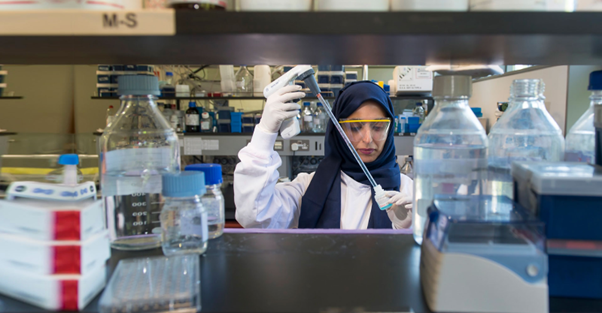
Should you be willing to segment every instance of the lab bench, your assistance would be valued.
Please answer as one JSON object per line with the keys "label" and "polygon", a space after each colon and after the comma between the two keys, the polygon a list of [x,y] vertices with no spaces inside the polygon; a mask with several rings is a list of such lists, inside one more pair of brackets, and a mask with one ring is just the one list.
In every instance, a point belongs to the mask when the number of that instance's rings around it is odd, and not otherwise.
{"label": "lab bench", "polygon": [[[347,231],[337,230],[283,230],[279,231],[227,229],[223,236],[210,242],[206,254],[200,257],[202,312],[416,312],[429,312],[423,298],[419,276],[420,247],[416,245],[408,231],[384,230]],[[551,312],[602,312],[602,301],[594,300],[551,298],[550,303]],[[45,311],[13,299],[0,295],[0,312],[41,312]],[[112,272],[120,259],[163,255],[160,249],[139,252],[128,252],[113,250],[108,272]],[[98,312],[99,295],[83,312]]]}

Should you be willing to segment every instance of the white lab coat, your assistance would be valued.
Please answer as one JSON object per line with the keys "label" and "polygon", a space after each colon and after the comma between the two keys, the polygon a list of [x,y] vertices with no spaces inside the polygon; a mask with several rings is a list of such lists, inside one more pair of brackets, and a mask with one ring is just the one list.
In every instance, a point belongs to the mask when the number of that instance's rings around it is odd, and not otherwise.
{"label": "white lab coat", "polygon": [[[282,163],[280,156],[272,149],[278,134],[270,134],[256,127],[251,141],[245,148],[241,149],[238,156],[241,161],[237,166],[234,173],[234,190],[236,209],[236,219],[244,228],[266,228],[275,229],[294,228],[298,227],[302,198],[315,174],[299,174],[293,182],[276,184],[279,177],[278,169]],[[372,205],[372,188],[356,181],[341,171],[341,229],[367,229]],[[411,200],[413,193],[413,181],[407,176],[400,174],[401,178],[400,192],[405,193]],[[387,214],[392,221],[394,229],[400,229],[400,221],[390,209]]]}

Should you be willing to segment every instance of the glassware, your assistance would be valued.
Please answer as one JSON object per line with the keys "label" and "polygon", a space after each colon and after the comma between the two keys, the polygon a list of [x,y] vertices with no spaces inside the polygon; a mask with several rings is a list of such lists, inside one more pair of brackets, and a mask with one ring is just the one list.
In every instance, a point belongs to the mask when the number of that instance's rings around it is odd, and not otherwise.
{"label": "glassware", "polygon": [[433,95],[435,102],[435,107],[418,131],[414,141],[414,197],[413,224],[414,238],[417,243],[421,245],[426,219],[426,210],[431,204],[435,195],[481,195],[486,174],[487,163],[486,152],[488,140],[484,129],[469,106],[469,98],[472,93],[472,81],[470,76],[439,76],[434,78]]}
{"label": "glassware", "polygon": [[416,103],[416,106],[413,111],[413,116],[415,117],[419,117],[419,122],[421,125],[424,121],[425,115],[425,111],[423,105],[422,107],[422,103]]}
{"label": "glassware", "polygon": [[121,97],[121,108],[115,120],[105,130],[100,140],[101,184],[102,195],[107,216],[107,223],[112,247],[117,249],[136,250],[155,248],[160,246],[160,223],[159,219],[162,183],[160,175],[179,171],[180,163],[180,150],[177,136],[156,105],[156,96],[159,95],[158,80],[153,76],[135,76],[126,75],[119,78],[119,93]]}
{"label": "glassware", "polygon": [[171,173],[162,175],[162,195],[166,198],[160,214],[163,253],[167,256],[186,254],[201,254],[205,252],[207,248],[208,232],[208,219],[207,212],[202,203],[201,198],[205,193],[205,184],[204,173],[196,172],[184,172],[175,174]]}
{"label": "glassware", "polygon": [[186,167],[185,171],[199,171],[205,173],[206,192],[201,199],[204,207],[207,211],[209,234],[209,239],[213,239],[222,235],[225,223],[225,200],[221,190],[221,186],[223,182],[221,165],[217,164],[193,164]]}
{"label": "glassware", "polygon": [[602,71],[595,71],[590,74],[590,83],[588,89],[593,91],[590,97],[590,106],[588,109],[572,127],[566,137],[566,142],[565,161],[594,163],[595,159],[595,138],[594,115],[594,105],[602,105]]}
{"label": "glassware", "polygon": [[318,102],[317,105],[316,109],[313,114],[313,120],[314,122],[312,130],[315,133],[325,133],[326,129],[327,121],[327,116],[322,103]]}
{"label": "glassware", "polygon": [[189,108],[186,112],[185,118],[186,130],[187,133],[191,133],[200,132],[200,115],[196,107],[196,103],[192,101],[189,104]]}
{"label": "glassware", "polygon": [[249,71],[245,65],[242,65],[239,70],[235,75],[237,96],[242,97],[249,97],[253,96],[253,75]]}
{"label": "glassware", "polygon": [[562,161],[564,157],[564,140],[560,128],[545,108],[543,94],[545,86],[542,80],[536,79],[514,80],[511,89],[511,95],[507,109],[490,131],[489,137],[488,162],[489,180],[487,193],[496,196],[506,196],[513,199],[513,182],[511,174],[511,166],[514,161]]}

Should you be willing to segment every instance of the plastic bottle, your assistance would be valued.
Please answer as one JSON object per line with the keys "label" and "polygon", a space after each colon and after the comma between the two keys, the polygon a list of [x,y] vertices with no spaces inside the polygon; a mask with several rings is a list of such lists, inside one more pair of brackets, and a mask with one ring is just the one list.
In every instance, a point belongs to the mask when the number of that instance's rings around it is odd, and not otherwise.
{"label": "plastic bottle", "polygon": [[161,197],[161,174],[179,171],[180,151],[177,135],[156,106],[156,96],[159,95],[158,80],[153,76],[142,76],[126,75],[119,78],[119,93],[121,97],[121,110],[119,116],[105,130],[100,140],[101,180],[101,189],[107,216],[107,222],[112,246],[118,249],[137,250],[160,247],[160,226],[159,217]]}
{"label": "plastic bottle", "polygon": [[542,80],[536,79],[514,80],[511,89],[511,95],[509,99],[509,105],[505,112],[491,129],[489,135],[488,163],[489,171],[489,180],[487,193],[496,196],[507,196],[513,199],[513,181],[511,173],[511,163],[517,161],[562,161],[564,157],[564,140],[560,128],[545,108],[543,94],[545,86]]}
{"label": "plastic bottle", "polygon": [[171,119],[171,115],[173,114],[173,110],[171,109],[171,105],[169,104],[164,104],[163,108],[163,115],[167,121],[170,121]]}
{"label": "plastic bottle", "polygon": [[162,247],[163,253],[167,256],[187,254],[201,254],[205,252],[207,248],[208,234],[207,212],[202,203],[201,198],[205,193],[205,181],[203,173],[195,172],[183,172],[175,174],[164,174],[162,177],[162,194],[165,200],[160,216]]}
{"label": "plastic bottle", "polygon": [[173,83],[173,73],[171,72],[166,72],[165,75],[165,83],[161,88],[161,95],[164,97],[175,97],[175,87]]}
{"label": "plastic bottle", "polygon": [[203,112],[201,115],[201,122],[200,129],[201,127],[201,132],[211,132],[212,124],[212,120],[209,113],[207,112]]}
{"label": "plastic bottle", "polygon": [[191,133],[200,132],[200,115],[196,107],[196,103],[192,101],[190,102],[189,103],[189,108],[186,112],[185,118],[186,130],[187,133]]}
{"label": "plastic bottle", "polygon": [[199,10],[203,11],[216,10],[222,11],[227,9],[227,2],[224,0],[169,0],[168,4],[170,8],[181,10]]}
{"label": "plastic bottle", "polygon": [[418,244],[422,243],[423,230],[425,225],[427,208],[431,205],[435,195],[478,195],[482,193],[486,177],[487,157],[486,159],[487,139],[485,131],[469,106],[469,99],[472,93],[472,81],[470,76],[439,76],[434,78],[433,95],[435,102],[435,107],[418,131],[414,141],[414,199],[413,222],[414,239]]}
{"label": "plastic bottle", "polygon": [[82,172],[78,169],[79,159],[78,154],[65,154],[60,156],[57,162],[60,165],[64,167],[54,170],[46,175],[46,180],[65,185],[72,186],[77,185],[83,180],[83,176]]}
{"label": "plastic bottle", "polygon": [[302,131],[307,132],[311,132],[313,129],[314,124],[313,113],[310,102],[304,102],[303,105],[303,110],[301,114],[302,119],[301,120],[303,126],[301,127]]}
{"label": "plastic bottle", "polygon": [[595,159],[595,138],[594,115],[594,105],[602,105],[602,71],[595,71],[590,74],[590,82],[588,90],[592,91],[590,98],[590,106],[588,109],[572,127],[566,137],[566,144],[565,161],[594,163]]}
{"label": "plastic bottle", "polygon": [[106,117],[106,123],[107,127],[115,118],[117,113],[117,111],[111,104],[107,110]]}
{"label": "plastic bottle", "polygon": [[236,95],[240,97],[249,97],[253,96],[253,75],[249,71],[245,65],[242,65],[239,70],[235,75],[236,81],[236,91],[237,89]]}
{"label": "plastic bottle", "polygon": [[415,107],[413,111],[413,116],[415,117],[419,117],[419,122],[421,125],[424,121],[425,115],[425,111],[423,105],[422,107],[422,103],[418,102]]}
{"label": "plastic bottle", "polygon": [[316,110],[315,110],[313,115],[314,123],[312,131],[315,133],[325,133],[326,129],[327,121],[327,116],[326,112],[323,107],[323,103],[319,102],[317,104]]}
{"label": "plastic bottle", "polygon": [[222,193],[221,188],[223,182],[222,175],[222,167],[218,164],[194,164],[186,167],[185,171],[198,171],[203,172],[205,176],[206,192],[201,199],[204,207],[207,211],[209,234],[209,239],[213,239],[222,235],[223,233],[225,222],[225,200]]}

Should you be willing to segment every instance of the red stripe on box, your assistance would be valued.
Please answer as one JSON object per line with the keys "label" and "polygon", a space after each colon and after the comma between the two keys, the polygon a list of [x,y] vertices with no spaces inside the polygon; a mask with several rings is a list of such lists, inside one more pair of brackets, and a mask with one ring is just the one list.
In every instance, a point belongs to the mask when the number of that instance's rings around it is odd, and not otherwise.
{"label": "red stripe on box", "polygon": [[80,211],[59,211],[55,213],[54,238],[56,240],[80,240]]}
{"label": "red stripe on box", "polygon": [[53,274],[81,274],[81,246],[54,246],[53,249]]}
{"label": "red stripe on box", "polygon": [[122,5],[118,5],[120,4],[106,2],[98,1],[87,1],[87,4],[92,4],[101,5],[110,6],[122,9],[125,7]]}
{"label": "red stripe on box", "polygon": [[61,286],[61,291],[60,296],[61,310],[78,311],[78,280],[65,280],[60,282]]}

